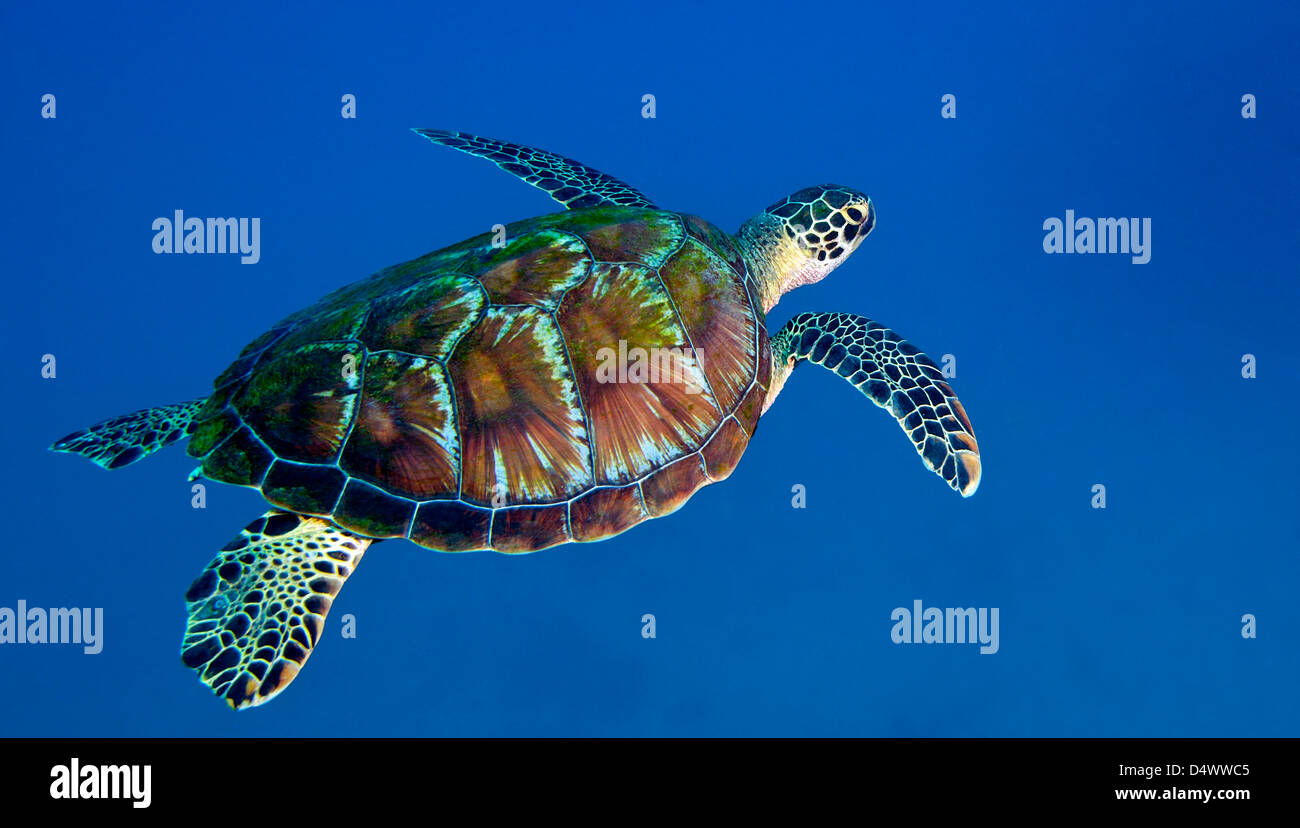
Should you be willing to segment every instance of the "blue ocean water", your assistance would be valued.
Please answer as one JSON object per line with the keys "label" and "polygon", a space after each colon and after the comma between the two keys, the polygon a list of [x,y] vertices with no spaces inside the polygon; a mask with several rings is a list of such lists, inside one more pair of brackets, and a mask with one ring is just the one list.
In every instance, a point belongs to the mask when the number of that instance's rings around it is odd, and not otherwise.
{"label": "blue ocean water", "polygon": [[[1298,190],[1300,131],[1295,86],[1300,15],[1290,3],[1097,3],[1059,8],[879,5],[503,4],[295,10],[231,2],[209,9],[5,7],[0,13],[0,145],[6,163],[3,453],[0,607],[102,607],[102,652],[71,645],[0,644],[0,736],[522,735],[1297,736],[1296,474]],[[460,129],[554,150],[626,180],[666,207],[700,215],[728,230],[795,189],[829,180],[869,192],[879,213],[874,234],[827,281],[789,293],[768,317],[772,331],[801,310],[849,311],[876,319],[957,368],[952,382],[977,428],[985,469],[980,491],[964,501],[926,470],[893,421],[839,379],[811,365],[796,371],[730,480],[702,490],[683,510],[611,540],[521,556],[436,554],[401,541],[376,545],[335,603],[325,638],[294,685],[267,706],[232,714],[178,662],[186,587],[216,551],[264,508],[254,491],[209,484],[205,509],[191,509],[190,459],[178,446],[114,473],[45,449],[61,435],[118,413],[199,397],[244,345],[280,318],[339,286],[492,227],[556,209],[547,197],[482,161],[430,145],[408,127]],[[261,257],[154,254],[152,221],[181,209],[188,215],[260,217]],[[998,608],[999,652],[967,644],[895,644],[891,614],[919,599],[927,607]],[[1150,218],[1150,258],[1044,253],[1045,220],[1076,216]],[[356,119],[341,118],[342,95],[356,95]],[[44,94],[55,95],[56,118],[41,118]],[[356,618],[356,638],[340,635],[342,615]],[[642,637],[644,614],[655,615],[656,637]],[[56,378],[42,377],[44,355],[56,357]]]}

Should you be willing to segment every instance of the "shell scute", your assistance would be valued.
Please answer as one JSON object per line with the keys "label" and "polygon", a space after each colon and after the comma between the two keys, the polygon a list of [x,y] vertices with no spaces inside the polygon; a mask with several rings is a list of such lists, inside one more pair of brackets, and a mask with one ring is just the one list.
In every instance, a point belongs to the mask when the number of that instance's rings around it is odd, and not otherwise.
{"label": "shell scute", "polygon": [[557,314],[586,411],[590,417],[596,481],[601,485],[630,483],[665,462],[697,449],[717,425],[720,413],[662,282],[654,271],[633,264],[602,264],[595,266],[589,279],[569,293]]}
{"label": "shell scute", "polygon": [[278,457],[303,462],[331,462],[337,457],[351,422],[360,385],[365,349],[357,342],[327,343],[304,346],[273,359],[251,376],[249,381],[233,399],[233,408]]}
{"label": "shell scute", "polygon": [[354,477],[346,485],[333,511],[332,520],[344,528],[371,537],[402,537],[406,536],[417,506],[414,501],[394,496],[386,491]]}
{"label": "shell scute", "polygon": [[205,459],[205,472],[216,479],[242,486],[258,486],[275,457],[248,427],[244,426],[237,429],[223,440]]}
{"label": "shell scute", "polygon": [[499,509],[493,515],[489,546],[497,551],[509,553],[527,553],[568,542],[571,538],[568,527],[568,505],[562,503],[554,505]]}
{"label": "shell scute", "polygon": [[433,360],[445,360],[462,336],[478,322],[487,307],[488,299],[481,285],[474,277],[459,273],[436,273],[416,284],[377,299],[372,303],[364,328],[357,337],[373,351],[395,350],[426,357]]}
{"label": "shell scute", "polygon": [[619,534],[644,520],[650,516],[643,503],[638,484],[619,487],[605,487],[597,488],[575,499],[570,506],[571,532],[575,541],[586,542],[599,540]]}
{"label": "shell scute", "polygon": [[423,502],[417,510],[409,537],[415,543],[428,548],[451,552],[469,551],[489,548],[489,534],[493,514],[491,509],[471,506],[459,500]]}
{"label": "shell scute", "polygon": [[450,382],[441,363],[399,352],[385,351],[371,354],[366,363],[355,424],[338,463],[347,474],[366,480],[396,494],[419,500],[458,495],[460,454]]}
{"label": "shell scute", "polygon": [[733,409],[753,379],[757,340],[755,317],[743,284],[728,264],[711,249],[692,239],[667,261],[659,272],[665,286],[674,299],[697,358],[701,364],[722,412]]}
{"label": "shell scute", "polygon": [[304,464],[277,459],[268,471],[261,487],[262,495],[274,505],[299,513],[324,516],[331,514],[349,478],[334,465]]}
{"label": "shell scute", "polygon": [[665,466],[647,477],[640,485],[647,510],[652,517],[660,517],[676,511],[700,488],[710,482],[704,468],[703,458],[698,454],[693,454]]}
{"label": "shell scute", "polygon": [[747,269],[740,251],[731,236],[710,223],[696,216],[686,215],[682,217],[686,233],[692,238],[698,241],[725,261],[738,277],[747,277]]}
{"label": "shell scute", "polygon": [[503,506],[547,502],[570,497],[592,485],[586,421],[577,396],[560,331],[551,315],[536,308],[492,308],[478,325],[467,334],[447,363],[459,412],[458,421],[462,461],[462,498],[471,504]]}
{"label": "shell scute", "polygon": [[532,305],[550,311],[554,310],[566,291],[586,278],[592,261],[586,246],[580,237],[564,231],[544,229],[511,239],[501,249],[489,248],[463,265],[475,273],[494,305]]}
{"label": "shell scute", "polygon": [[650,211],[637,211],[619,221],[586,229],[580,234],[595,260],[608,263],[635,262],[652,269],[660,267],[683,243],[685,234],[681,219],[673,214]]}

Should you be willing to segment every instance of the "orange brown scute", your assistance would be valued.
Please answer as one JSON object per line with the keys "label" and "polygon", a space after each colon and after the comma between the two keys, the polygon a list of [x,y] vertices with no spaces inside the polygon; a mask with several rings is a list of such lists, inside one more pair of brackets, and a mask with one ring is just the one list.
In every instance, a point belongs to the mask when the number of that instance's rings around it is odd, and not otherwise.
{"label": "orange brown scute", "polygon": [[699,488],[727,477],[740,459],[762,411],[770,356],[765,319],[731,237],[701,219],[641,208],[599,206],[508,225],[503,247],[486,235],[380,272],[288,318],[250,345],[218,380],[217,391],[195,418],[190,449],[210,478],[257,487],[274,506],[324,518],[365,537],[402,537],[441,551],[527,552],[571,541],[596,541],[679,508]]}

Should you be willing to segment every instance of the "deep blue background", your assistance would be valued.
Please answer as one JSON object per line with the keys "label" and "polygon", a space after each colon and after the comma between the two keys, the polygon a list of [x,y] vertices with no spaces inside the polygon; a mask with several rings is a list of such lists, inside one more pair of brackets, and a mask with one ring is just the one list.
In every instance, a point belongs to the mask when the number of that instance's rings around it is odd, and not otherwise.
{"label": "deep blue background", "polygon": [[[0,605],[104,606],[105,648],[95,657],[69,646],[0,646],[0,735],[1297,735],[1297,364],[1300,133],[1295,84],[1300,17],[1292,4],[1138,5],[1128,0],[1062,9],[904,10],[906,4],[734,5],[531,4],[293,12],[225,3],[215,10],[44,7],[0,10],[0,147],[5,166],[3,374]],[[190,509],[189,458],[177,447],[114,474],[44,448],[62,434],[115,414],[200,396],[243,345],[281,317],[342,284],[503,223],[555,210],[548,198],[482,161],[435,147],[406,130],[414,125],[461,129],[549,148],[621,177],[667,207],[699,214],[727,229],[798,187],[829,180],[868,191],[880,213],[876,233],[827,281],[788,295],[769,317],[773,330],[804,309],[859,312],[892,327],[933,355],[957,356],[956,386],[976,426],[985,464],[981,491],[965,502],[924,469],[897,425],[839,379],[811,367],[796,373],[730,481],[701,491],[682,511],[600,544],[557,548],[533,556],[441,555],[398,541],[373,548],[333,609],[328,635],[295,685],[265,708],[229,713],[177,661],[186,586],[216,550],[263,508],[255,492],[210,484],[207,510]],[[889,612],[917,598],[929,605],[1001,608],[1001,651],[891,644]],[[179,208],[192,216],[261,216],[263,260],[153,254],[151,220]],[[1041,222],[1070,208],[1080,215],[1152,217],[1153,257],[1044,255]],[[958,119],[940,119],[940,95],[958,95]],[[358,95],[358,119],[340,118],[341,94]],[[38,117],[44,92],[57,94],[57,120]],[[1258,356],[1259,378],[1240,378],[1242,353]],[[58,379],[39,378],[43,353],[57,355]],[[1090,508],[1092,484],[1108,486],[1108,509]],[[639,636],[644,612],[658,616],[658,639]],[[1259,118],[1242,120],[1240,97],[1257,95]],[[1241,638],[1242,614],[1258,616],[1259,638]],[[658,119],[640,117],[642,94],[657,95]],[[356,640],[338,635],[343,613],[357,616]],[[790,508],[793,484],[807,486],[808,509]]]}

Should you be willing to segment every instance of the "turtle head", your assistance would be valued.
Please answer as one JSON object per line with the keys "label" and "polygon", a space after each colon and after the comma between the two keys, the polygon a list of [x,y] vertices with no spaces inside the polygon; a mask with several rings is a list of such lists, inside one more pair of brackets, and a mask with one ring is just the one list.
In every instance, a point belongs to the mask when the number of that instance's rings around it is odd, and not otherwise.
{"label": "turtle head", "polygon": [[797,287],[820,281],[851,254],[874,227],[875,211],[871,201],[865,194],[851,188],[830,184],[805,188],[770,206],[747,221],[738,233],[738,241],[750,271],[758,281],[766,312],[776,304],[784,293]]}
{"label": "turtle head", "polygon": [[[874,207],[869,197],[854,189],[836,185],[822,185],[803,189],[768,207],[760,216],[769,218],[764,224],[779,229],[786,242],[806,258],[826,266],[826,272],[838,265],[843,258],[853,251],[873,228],[875,221]],[[774,218],[780,225],[771,224]]]}

